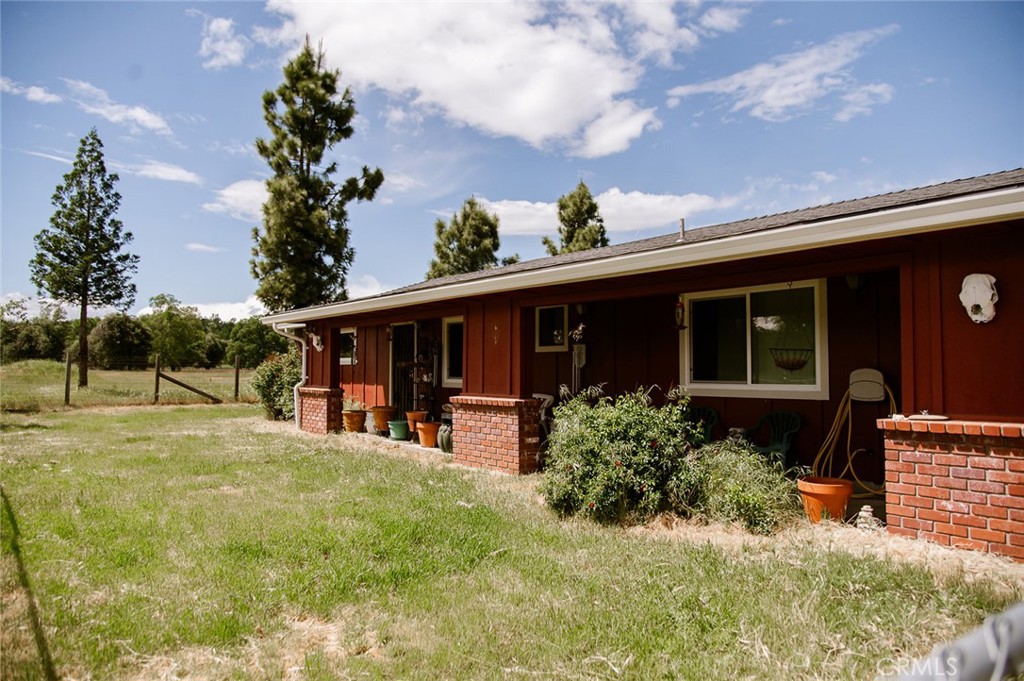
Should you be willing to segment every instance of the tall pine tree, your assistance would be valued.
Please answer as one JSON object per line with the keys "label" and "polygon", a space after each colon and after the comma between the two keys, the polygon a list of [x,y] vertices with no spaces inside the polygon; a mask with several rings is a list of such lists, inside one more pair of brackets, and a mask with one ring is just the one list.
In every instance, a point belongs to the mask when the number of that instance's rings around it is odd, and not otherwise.
{"label": "tall pine tree", "polygon": [[557,245],[547,237],[543,237],[543,243],[550,256],[586,250],[598,247],[608,246],[609,243],[599,208],[586,184],[581,180],[574,191],[559,198],[558,202],[559,234],[561,244]]}
{"label": "tall pine tree", "polygon": [[[449,224],[439,218],[435,224],[435,257],[430,263],[426,278],[430,279],[482,270],[498,266],[499,262],[496,253],[500,246],[498,230],[500,220],[496,214],[488,214],[472,196],[465,201],[460,211],[453,215]],[[500,261],[503,266],[519,261],[518,254]]]}
{"label": "tall pine tree", "polygon": [[372,200],[384,179],[381,169],[362,168],[361,177],[350,177],[339,185],[334,180],[338,163],[325,161],[325,155],[336,143],[353,136],[351,123],[357,112],[349,89],[339,92],[340,71],[325,68],[322,48],[314,52],[307,38],[302,51],[284,67],[284,82],[276,90],[263,93],[264,118],[271,132],[270,139],[256,139],[257,152],[267,161],[274,175],[266,183],[269,196],[263,207],[263,225],[253,229],[254,245],[250,271],[259,282],[256,295],[270,311],[347,300],[346,276],[354,258],[346,206],[352,200]]}
{"label": "tall pine tree", "polygon": [[136,272],[139,258],[122,250],[134,239],[131,232],[123,231],[122,222],[114,217],[120,205],[121,196],[114,188],[119,179],[116,173],[107,174],[102,143],[94,127],[81,141],[71,170],[56,189],[51,201],[56,209],[50,219],[50,227],[42,230],[35,236],[36,254],[30,262],[31,278],[38,289],[58,301],[79,306],[78,386],[88,386],[88,306],[111,306],[124,310],[135,302],[136,288],[129,278]]}

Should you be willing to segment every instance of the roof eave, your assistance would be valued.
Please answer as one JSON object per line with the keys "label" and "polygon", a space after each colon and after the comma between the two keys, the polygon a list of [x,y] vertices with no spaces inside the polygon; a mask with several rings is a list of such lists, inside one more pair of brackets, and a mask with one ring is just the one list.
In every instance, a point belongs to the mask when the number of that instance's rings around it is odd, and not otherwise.
{"label": "roof eave", "polygon": [[726,262],[742,258],[760,257],[878,239],[936,231],[1024,217],[1024,187],[1009,188],[866,213],[676,245],[661,249],[508,274],[409,291],[272,314],[261,319],[266,324],[309,321],[324,318],[385,311],[415,305],[518,290]]}

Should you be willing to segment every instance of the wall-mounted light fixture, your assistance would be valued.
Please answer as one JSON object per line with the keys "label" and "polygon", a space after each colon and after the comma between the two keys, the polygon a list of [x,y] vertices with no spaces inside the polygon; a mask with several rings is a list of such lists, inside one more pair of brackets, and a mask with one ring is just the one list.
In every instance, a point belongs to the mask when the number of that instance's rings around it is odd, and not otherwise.
{"label": "wall-mounted light fixture", "polygon": [[676,301],[674,310],[675,328],[678,330],[682,330],[686,328],[685,319],[685,309],[686,305],[685,303],[684,294],[679,294]]}

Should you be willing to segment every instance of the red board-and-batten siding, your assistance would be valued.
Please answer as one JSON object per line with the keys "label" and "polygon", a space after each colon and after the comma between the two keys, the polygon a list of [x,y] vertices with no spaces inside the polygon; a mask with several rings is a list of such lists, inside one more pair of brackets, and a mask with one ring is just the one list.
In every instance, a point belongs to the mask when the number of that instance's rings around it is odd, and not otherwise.
{"label": "red board-and-batten siding", "polygon": [[966,421],[924,421],[881,419],[877,425],[885,434],[886,462],[886,504],[888,529],[893,534],[926,539],[946,545],[998,553],[1024,562],[1024,424]]}

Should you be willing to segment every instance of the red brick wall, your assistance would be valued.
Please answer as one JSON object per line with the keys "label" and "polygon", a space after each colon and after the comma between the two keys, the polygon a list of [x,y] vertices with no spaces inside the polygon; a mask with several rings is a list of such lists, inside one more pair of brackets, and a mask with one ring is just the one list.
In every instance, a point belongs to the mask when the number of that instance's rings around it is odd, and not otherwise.
{"label": "red brick wall", "polygon": [[336,388],[303,387],[299,389],[299,426],[301,430],[317,434],[325,434],[343,429],[343,419],[342,415],[344,391]]}
{"label": "red brick wall", "polygon": [[453,459],[456,463],[476,467],[492,469],[514,474],[525,474],[538,470],[540,433],[539,400],[495,397],[453,396]]}
{"label": "red brick wall", "polygon": [[1003,554],[1024,562],[1024,424],[959,421],[921,421],[882,419],[877,424],[885,432],[885,470],[887,522],[889,531],[895,534],[926,539],[946,545]]}

